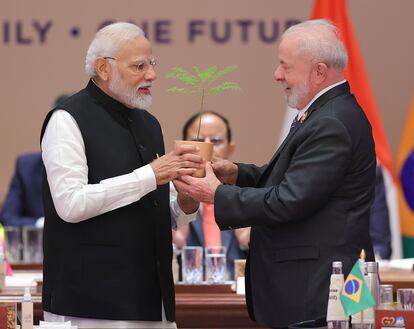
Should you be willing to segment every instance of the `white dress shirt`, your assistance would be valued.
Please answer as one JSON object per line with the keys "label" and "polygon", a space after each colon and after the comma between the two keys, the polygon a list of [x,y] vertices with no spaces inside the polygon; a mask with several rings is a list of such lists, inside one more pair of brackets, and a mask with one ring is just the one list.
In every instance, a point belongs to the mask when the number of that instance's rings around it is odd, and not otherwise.
{"label": "white dress shirt", "polygon": [[[155,190],[157,186],[154,172],[149,164],[136,169],[132,172],[127,174],[102,180],[96,184],[88,184],[88,168],[83,138],[75,119],[65,110],[56,110],[52,115],[47,125],[41,144],[43,161],[46,171],[51,194],[56,210],[60,218],[69,223],[77,223],[140,200],[145,195]],[[89,319],[57,315],[49,312],[44,312],[45,320],[62,322],[70,320],[73,324],[83,328],[176,328],[175,322],[170,322],[165,319],[165,313],[161,304],[163,321],[117,321]],[[177,200],[177,193],[170,183],[170,208],[173,228],[187,223],[190,217],[179,216],[181,212]]]}

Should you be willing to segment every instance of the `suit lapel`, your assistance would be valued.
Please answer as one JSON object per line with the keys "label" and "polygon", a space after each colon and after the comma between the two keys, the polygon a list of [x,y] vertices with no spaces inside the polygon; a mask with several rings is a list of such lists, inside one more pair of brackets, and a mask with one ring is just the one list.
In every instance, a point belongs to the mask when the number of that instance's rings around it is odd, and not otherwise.
{"label": "suit lapel", "polygon": [[290,131],[288,135],[279,147],[269,162],[267,167],[261,176],[258,182],[258,186],[265,179],[273,168],[276,161],[279,155],[286,145],[296,133],[302,126],[304,122],[309,119],[312,113],[324,105],[330,100],[338,96],[346,93],[350,93],[350,90],[348,82],[345,82],[329,90],[325,93],[316,99],[306,111],[304,115],[305,116],[304,120],[300,119],[297,125]]}
{"label": "suit lapel", "polygon": [[348,82],[345,82],[329,90],[314,101],[306,112],[308,113],[307,116],[306,121],[311,116],[313,112],[323,106],[329,101],[332,99],[344,94],[348,93],[349,95],[350,91],[350,88]]}

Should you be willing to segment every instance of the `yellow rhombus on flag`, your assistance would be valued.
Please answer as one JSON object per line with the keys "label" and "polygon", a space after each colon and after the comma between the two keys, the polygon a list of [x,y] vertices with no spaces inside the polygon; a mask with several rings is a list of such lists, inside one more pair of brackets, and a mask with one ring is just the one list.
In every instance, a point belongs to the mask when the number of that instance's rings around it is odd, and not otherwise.
{"label": "yellow rhombus on flag", "polygon": [[359,266],[359,262],[357,261],[345,281],[340,296],[341,302],[344,309],[346,315],[350,316],[370,307],[375,307],[375,302],[368,287],[367,286],[364,278]]}

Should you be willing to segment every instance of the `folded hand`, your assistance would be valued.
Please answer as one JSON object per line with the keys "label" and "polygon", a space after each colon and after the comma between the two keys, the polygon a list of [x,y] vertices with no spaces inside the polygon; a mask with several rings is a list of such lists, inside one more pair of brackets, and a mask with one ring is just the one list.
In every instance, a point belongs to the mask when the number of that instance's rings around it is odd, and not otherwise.
{"label": "folded hand", "polygon": [[186,175],[184,175],[173,181],[178,192],[191,197],[193,199],[200,202],[210,203],[214,203],[214,199],[215,193],[220,183],[214,173],[210,161],[206,165],[206,176],[203,178],[197,178]]}
{"label": "folded hand", "polygon": [[203,158],[198,154],[199,150],[198,147],[191,145],[179,145],[174,150],[155,160],[150,164],[155,174],[157,185],[163,185],[177,178],[182,175],[193,175],[197,169],[202,168],[203,164]]}

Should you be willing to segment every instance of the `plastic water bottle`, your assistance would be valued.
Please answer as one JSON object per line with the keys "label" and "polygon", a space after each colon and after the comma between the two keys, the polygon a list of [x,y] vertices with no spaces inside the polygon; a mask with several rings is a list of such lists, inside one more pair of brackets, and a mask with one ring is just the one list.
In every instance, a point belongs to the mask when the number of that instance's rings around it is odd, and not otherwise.
{"label": "plastic water bottle", "polygon": [[377,308],[379,304],[379,300],[380,292],[379,294],[380,286],[380,281],[378,267],[378,263],[376,262],[367,262],[367,275],[370,279],[370,284],[369,288],[372,295],[375,301],[376,305]]}
{"label": "plastic water bottle", "polygon": [[346,316],[341,303],[340,298],[340,293],[342,289],[344,282],[344,276],[342,272],[342,262],[338,261],[334,261],[332,265],[332,273],[330,281],[329,296],[327,314],[327,319],[328,329],[349,329],[349,317]]}
{"label": "plastic water bottle", "polygon": [[21,324],[22,324],[21,328],[24,329],[33,329],[33,304],[30,291],[30,287],[25,287],[25,291],[23,301],[21,306],[22,308],[22,313]]}

